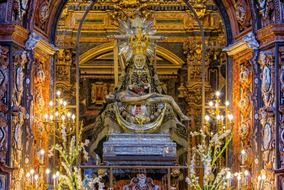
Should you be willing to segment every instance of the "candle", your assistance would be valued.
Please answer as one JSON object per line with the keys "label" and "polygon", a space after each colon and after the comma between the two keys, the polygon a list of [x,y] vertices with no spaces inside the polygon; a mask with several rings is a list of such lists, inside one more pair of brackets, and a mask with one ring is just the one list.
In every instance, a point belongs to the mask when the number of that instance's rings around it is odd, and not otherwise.
{"label": "candle", "polygon": [[221,93],[220,91],[216,91],[215,93],[216,97],[220,97]]}
{"label": "candle", "polygon": [[58,90],[56,93],[57,96],[59,97],[61,95],[61,91]]}
{"label": "candle", "polygon": [[241,164],[244,165],[246,157],[246,151],[243,149],[241,152]]}
{"label": "candle", "polygon": [[34,177],[35,181],[35,186],[37,190],[38,181],[39,177],[37,173]]}
{"label": "candle", "polygon": [[63,105],[63,99],[60,99],[59,102],[60,105]]}
{"label": "candle", "polygon": [[40,163],[41,164],[45,163],[44,162],[44,156],[45,152],[44,149],[42,149],[39,151]]}
{"label": "candle", "polygon": [[50,107],[53,107],[54,104],[53,101],[50,101],[49,104]]}
{"label": "candle", "polygon": [[266,179],[266,178],[265,174],[263,174],[261,175],[260,188],[262,190],[263,188],[264,183]]}
{"label": "candle", "polygon": [[249,178],[250,173],[248,172],[250,171],[246,170],[244,171],[245,179],[245,185],[248,186]]}
{"label": "candle", "polygon": [[28,182],[31,182],[31,178],[30,180],[31,176],[30,172],[29,171],[26,175],[27,179],[28,177]]}
{"label": "candle", "polygon": [[229,189],[231,186],[231,181],[232,175],[230,171],[228,171],[226,176],[227,182],[227,188]]}
{"label": "candle", "polygon": [[65,121],[66,117],[65,115],[62,115],[61,118],[63,122]]}
{"label": "candle", "polygon": [[47,121],[49,117],[49,115],[48,114],[44,114],[44,120]]}
{"label": "candle", "polygon": [[55,175],[56,175],[56,179],[57,178],[61,175],[60,174],[58,170]]}
{"label": "candle", "polygon": [[48,167],[45,172],[46,176],[46,182],[49,183],[49,179],[50,169]]}
{"label": "candle", "polygon": [[53,181],[53,188],[56,189],[56,175],[54,173],[52,177]]}
{"label": "candle", "polygon": [[261,176],[258,176],[257,180],[258,179],[257,185],[257,189],[260,190],[261,188],[261,184],[260,186],[261,180]]}
{"label": "candle", "polygon": [[74,123],[75,117],[75,115],[73,113],[72,116],[71,116]]}
{"label": "candle", "polygon": [[225,103],[226,106],[229,106],[230,104],[229,100],[228,102],[227,100]]}
{"label": "candle", "polygon": [[210,119],[210,116],[206,115],[205,116],[205,120],[207,123]]}
{"label": "candle", "polygon": [[35,172],[34,169],[32,169],[30,170],[31,178],[31,183],[33,186],[33,176]]}
{"label": "candle", "polygon": [[237,176],[237,188],[238,190],[241,189],[240,184],[241,179],[241,175],[239,173]]}
{"label": "candle", "polygon": [[71,112],[67,112],[67,118],[69,119],[71,116]]}

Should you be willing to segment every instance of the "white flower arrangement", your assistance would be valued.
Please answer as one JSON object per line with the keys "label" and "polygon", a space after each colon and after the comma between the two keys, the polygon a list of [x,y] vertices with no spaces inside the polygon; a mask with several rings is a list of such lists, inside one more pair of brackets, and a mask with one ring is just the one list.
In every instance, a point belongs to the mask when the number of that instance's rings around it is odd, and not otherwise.
{"label": "white flower arrangement", "polygon": [[[202,129],[198,132],[193,132],[190,134],[193,138],[199,136],[201,139],[201,144],[199,144],[193,148],[193,155],[189,167],[189,175],[186,179],[186,183],[194,189],[199,190],[222,190],[226,189],[228,178],[227,180],[227,175],[230,170],[229,168],[225,168],[219,169],[217,162],[221,157],[225,151],[232,139],[231,130],[225,130],[222,134],[218,133],[213,134],[213,133],[207,135]],[[197,170],[196,161],[197,156],[203,164],[203,182],[201,182],[198,174],[196,174],[196,168]]]}
{"label": "white flower arrangement", "polygon": [[71,138],[67,138],[66,134],[65,127],[62,127],[61,134],[62,132],[62,143],[53,145],[49,152],[49,156],[54,156],[52,152],[57,151],[60,159],[61,160],[62,172],[58,177],[58,190],[63,189],[76,190],[83,189],[83,180],[81,176],[82,175],[81,170],[77,165],[78,159],[80,157],[81,153],[83,153],[83,157],[86,161],[89,158],[88,153],[85,148],[88,144],[89,142],[87,139],[84,143],[82,142],[81,141],[81,133],[82,125],[79,130],[79,135],[76,139],[76,136],[72,136]]}

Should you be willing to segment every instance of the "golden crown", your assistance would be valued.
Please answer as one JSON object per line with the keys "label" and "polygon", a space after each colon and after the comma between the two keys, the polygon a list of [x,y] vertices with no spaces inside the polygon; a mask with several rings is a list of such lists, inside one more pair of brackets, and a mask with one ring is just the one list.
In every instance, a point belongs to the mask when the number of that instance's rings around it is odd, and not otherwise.
{"label": "golden crown", "polygon": [[148,37],[142,33],[142,28],[137,28],[136,30],[136,34],[130,37],[129,39],[129,43],[134,55],[139,54],[146,54],[147,49],[149,46],[150,45],[150,41]]}

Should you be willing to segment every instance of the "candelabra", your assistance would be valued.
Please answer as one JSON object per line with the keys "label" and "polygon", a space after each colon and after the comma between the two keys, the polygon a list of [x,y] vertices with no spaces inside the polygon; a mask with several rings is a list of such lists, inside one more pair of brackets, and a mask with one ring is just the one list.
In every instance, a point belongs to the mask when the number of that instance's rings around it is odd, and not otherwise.
{"label": "candelabra", "polygon": [[[247,167],[246,163],[248,156],[246,150],[242,149],[240,153],[240,158],[241,162],[240,167],[240,171],[238,172],[233,173],[235,174],[228,173],[226,178],[227,180],[228,189],[247,190],[252,190],[252,177],[250,172]],[[266,179],[266,175],[265,170],[262,170],[257,178],[256,190],[264,190],[264,183]],[[232,183],[232,182],[234,179],[235,177],[236,187],[237,188],[233,188]]]}
{"label": "candelabra", "polygon": [[[61,92],[57,91],[54,101],[51,101],[47,104],[49,105],[47,113],[43,113],[40,117],[44,125],[44,128],[47,133],[53,135],[53,139],[51,143],[53,145],[63,143],[63,138],[67,138],[75,134],[75,116],[68,107],[68,102],[61,97]],[[25,189],[30,190],[45,190],[52,186],[54,190],[59,188],[58,180],[60,175],[61,166],[56,163],[60,163],[60,159],[59,156],[56,156],[56,151],[53,152],[53,167],[59,168],[59,171],[53,171],[52,175],[52,169],[47,168],[48,163],[48,159],[45,159],[46,154],[44,149],[42,149],[37,153],[38,159],[38,164],[35,164],[32,169],[29,170],[26,174]],[[61,134],[64,132],[64,135]]]}
{"label": "candelabra", "polygon": [[[227,172],[226,177],[226,182],[227,190],[233,190],[231,189],[242,190],[247,190],[252,189],[251,186],[251,175],[249,171],[246,167],[245,162],[247,158],[247,154],[245,150],[242,150],[240,155],[241,161],[240,171],[233,173],[230,172],[232,171]],[[234,182],[236,183],[233,183]]]}
{"label": "candelabra", "polygon": [[226,101],[224,105],[222,103],[220,97],[221,97],[221,93],[220,91],[216,91],[215,94],[215,98],[216,99],[209,101],[206,111],[208,114],[205,115],[204,120],[205,118],[205,123],[204,127],[205,132],[214,131],[220,133],[227,129],[230,129],[232,125],[233,117],[229,110],[229,105],[230,105],[229,101]]}
{"label": "candelabra", "polygon": [[26,174],[26,178],[24,186],[25,188],[23,189],[28,190],[43,190],[50,189],[48,188],[52,185],[54,190],[58,189],[57,188],[58,180],[60,174],[57,170],[51,177],[51,170],[48,168],[46,168],[45,157],[45,152],[42,148],[38,153],[39,164],[35,167],[29,170]]}
{"label": "candelabra", "polygon": [[[229,101],[225,101],[225,103],[222,103],[221,96],[222,95],[220,91],[216,91],[214,94],[213,99],[209,101],[207,105],[205,110],[206,114],[204,117],[205,121],[203,127],[204,132],[208,134],[207,135],[211,136],[216,134],[216,133],[220,135],[224,133],[227,130],[231,130],[233,123],[233,116],[230,111],[229,108],[230,104]],[[229,157],[226,155],[227,151],[228,150],[223,150],[226,152],[222,153],[224,156],[221,156],[217,163],[218,167],[223,167],[225,164],[224,157]],[[230,141],[232,136],[228,136],[226,141]],[[219,150],[223,147],[218,147]]]}
{"label": "candelabra", "polygon": [[49,132],[54,133],[55,137],[60,138],[60,136],[62,128],[65,128],[66,134],[68,136],[70,136],[74,134],[75,130],[74,126],[75,122],[75,115],[69,111],[67,103],[68,102],[61,97],[61,93],[62,92],[58,91],[56,93],[55,100],[49,102],[49,112],[44,114],[44,119],[45,129]]}

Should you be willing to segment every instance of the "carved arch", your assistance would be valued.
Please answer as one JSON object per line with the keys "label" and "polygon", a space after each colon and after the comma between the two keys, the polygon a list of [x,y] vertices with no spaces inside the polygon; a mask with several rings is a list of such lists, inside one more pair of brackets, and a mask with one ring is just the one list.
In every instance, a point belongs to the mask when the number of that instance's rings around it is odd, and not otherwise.
{"label": "carved arch", "polygon": [[[105,43],[101,45],[95,47],[89,50],[81,55],[79,61],[80,59],[80,64],[83,64],[92,58],[93,58],[99,55],[112,51],[114,47],[114,43],[112,42],[108,43]],[[167,60],[171,63],[175,64],[176,65],[180,65],[184,64],[184,61],[172,52],[160,46],[157,46],[156,52],[158,56],[162,57],[166,60]]]}
{"label": "carved arch", "polygon": [[[233,43],[233,34],[236,34],[238,30],[237,21],[235,15],[234,7],[233,4],[232,0],[214,0],[214,1],[220,12],[225,28],[227,39],[227,45]],[[49,40],[52,44],[55,44],[55,39],[58,21],[65,5],[68,1],[69,0],[53,0],[53,5],[50,10],[50,14],[48,22],[48,29],[47,33]]]}

